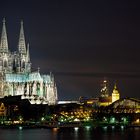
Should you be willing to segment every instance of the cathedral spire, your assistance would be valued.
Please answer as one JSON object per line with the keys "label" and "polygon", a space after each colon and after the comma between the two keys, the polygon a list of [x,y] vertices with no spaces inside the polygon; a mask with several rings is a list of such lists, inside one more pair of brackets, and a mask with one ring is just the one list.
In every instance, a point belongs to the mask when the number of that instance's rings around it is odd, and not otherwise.
{"label": "cathedral spire", "polygon": [[0,52],[8,53],[8,44],[7,35],[5,21],[5,17],[3,20],[3,24],[1,37],[0,50]]}
{"label": "cathedral spire", "polygon": [[29,46],[29,42],[27,46],[26,58],[27,62],[30,62],[30,57]]}
{"label": "cathedral spire", "polygon": [[24,32],[23,25],[23,21],[21,21],[21,25],[19,38],[18,49],[19,53],[24,54],[26,54],[26,48],[25,41]]}

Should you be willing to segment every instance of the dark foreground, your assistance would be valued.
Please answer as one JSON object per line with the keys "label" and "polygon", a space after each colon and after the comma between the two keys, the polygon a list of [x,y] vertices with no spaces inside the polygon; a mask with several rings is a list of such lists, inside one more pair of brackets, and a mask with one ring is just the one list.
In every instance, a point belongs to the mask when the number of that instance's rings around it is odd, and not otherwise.
{"label": "dark foreground", "polygon": [[41,129],[0,129],[0,140],[29,140],[33,139],[34,140],[95,140],[93,139],[100,140],[133,140],[140,140],[140,129],[139,127],[123,128],[117,129],[113,127],[111,128],[101,127],[103,128],[89,128],[91,127],[80,128],[74,127],[76,128],[65,128]]}

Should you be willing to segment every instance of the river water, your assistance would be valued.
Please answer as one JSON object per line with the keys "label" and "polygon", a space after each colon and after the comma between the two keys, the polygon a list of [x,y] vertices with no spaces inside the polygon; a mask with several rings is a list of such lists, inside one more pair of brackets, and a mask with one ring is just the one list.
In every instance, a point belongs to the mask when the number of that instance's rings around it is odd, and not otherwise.
{"label": "river water", "polygon": [[21,129],[23,130],[15,129],[0,129],[0,140],[140,140],[140,128],[133,128],[115,130],[113,127],[111,130],[106,129],[108,128],[103,128],[99,130],[97,129],[93,129],[88,127],[86,128],[76,128],[50,129]]}

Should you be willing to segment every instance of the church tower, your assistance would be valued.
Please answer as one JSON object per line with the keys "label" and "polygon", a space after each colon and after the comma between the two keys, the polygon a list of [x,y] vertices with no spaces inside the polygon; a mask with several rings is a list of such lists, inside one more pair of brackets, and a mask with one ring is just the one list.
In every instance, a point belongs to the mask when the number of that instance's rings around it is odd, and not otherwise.
{"label": "church tower", "polygon": [[26,50],[25,39],[23,25],[23,21],[21,21],[21,25],[19,38],[18,49],[19,53],[22,54],[26,54]]}
{"label": "church tower", "polygon": [[3,23],[1,36],[0,49],[0,69],[1,73],[3,71],[6,71],[4,72],[8,71],[8,58],[9,54],[8,45],[7,35],[6,28],[5,19],[3,19]]}
{"label": "church tower", "polygon": [[18,48],[19,57],[17,61],[17,72],[22,73],[30,72],[31,70],[30,56],[29,51],[29,45],[27,46],[28,48],[26,49],[25,35],[24,34],[23,21],[21,21],[21,25],[19,37]]}
{"label": "church tower", "polygon": [[107,79],[106,81],[105,79],[101,85],[102,86],[101,91],[101,97],[109,97],[109,91]]}
{"label": "church tower", "polygon": [[115,83],[112,95],[112,103],[120,99],[120,93],[118,92],[116,84]]}
{"label": "church tower", "polygon": [[7,34],[6,30],[5,19],[3,19],[3,24],[1,38],[0,49],[0,53],[8,53],[8,45]]}

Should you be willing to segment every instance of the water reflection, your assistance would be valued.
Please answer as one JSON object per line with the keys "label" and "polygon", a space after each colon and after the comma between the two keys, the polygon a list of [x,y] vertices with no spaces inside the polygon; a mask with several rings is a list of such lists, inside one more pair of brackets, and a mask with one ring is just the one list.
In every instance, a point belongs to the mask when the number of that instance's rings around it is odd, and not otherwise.
{"label": "water reflection", "polygon": [[85,126],[85,128],[88,132],[90,130],[91,126]]}
{"label": "water reflection", "polygon": [[74,127],[75,132],[77,132],[79,128],[78,127]]}
{"label": "water reflection", "polygon": [[107,128],[109,127],[105,126],[103,127],[102,127],[104,131],[107,131]]}
{"label": "water reflection", "polygon": [[122,124],[121,129],[122,130],[124,130],[124,126]]}
{"label": "water reflection", "polygon": [[23,135],[22,131],[19,131],[18,136],[18,140],[23,140],[23,136],[22,133]]}
{"label": "water reflection", "polygon": [[18,140],[91,140],[95,139],[100,140],[126,140],[131,139],[136,140],[140,140],[140,128],[132,128],[126,129],[122,126],[120,126],[118,130],[114,127],[112,131],[112,127],[108,128],[109,127],[104,127],[101,129],[93,128],[89,127],[79,128],[66,128],[42,129],[21,129],[23,130],[15,129],[0,129],[0,140],[13,140],[11,139]]}
{"label": "water reflection", "polygon": [[74,127],[74,140],[78,140],[79,133],[78,132],[79,128],[78,127]]}

